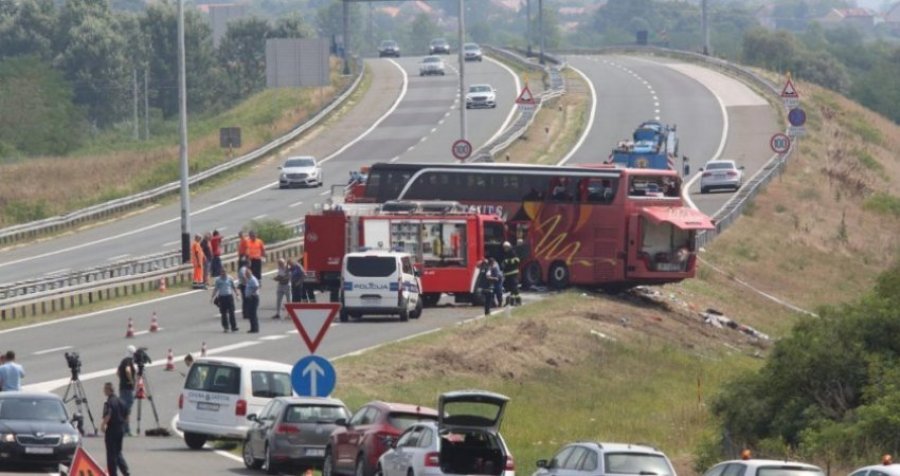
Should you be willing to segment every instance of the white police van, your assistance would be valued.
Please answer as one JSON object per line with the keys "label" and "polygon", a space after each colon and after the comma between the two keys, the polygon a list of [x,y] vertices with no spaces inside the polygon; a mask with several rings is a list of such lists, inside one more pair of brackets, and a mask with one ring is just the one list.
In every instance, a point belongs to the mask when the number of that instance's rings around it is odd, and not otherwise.
{"label": "white police van", "polygon": [[381,251],[348,252],[343,258],[341,280],[341,303],[340,320],[345,322],[351,317],[360,318],[364,315],[399,315],[400,321],[407,321],[410,317],[414,319],[420,317],[423,305],[421,298],[421,282],[418,275],[418,271],[414,269],[412,256],[408,253]]}

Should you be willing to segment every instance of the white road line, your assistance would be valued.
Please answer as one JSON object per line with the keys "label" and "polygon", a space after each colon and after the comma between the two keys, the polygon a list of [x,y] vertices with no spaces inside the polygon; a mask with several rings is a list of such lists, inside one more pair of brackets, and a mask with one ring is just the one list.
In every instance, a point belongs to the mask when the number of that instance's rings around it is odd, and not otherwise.
{"label": "white road line", "polygon": [[162,247],[169,247],[174,246],[180,244],[180,241],[171,241],[173,242],[168,242],[163,244]]}
{"label": "white road line", "polygon": [[422,136],[424,137],[421,137],[419,141],[420,143],[425,141],[426,139],[427,141],[427,136]]}
{"label": "white road line", "polygon": [[265,341],[274,341],[289,337],[286,335],[271,335],[273,336],[268,336],[262,337],[258,340]]}
{"label": "white road line", "polygon": [[400,157],[398,156],[396,156],[389,160],[390,163],[394,163],[399,160]]}
{"label": "white road line", "polygon": [[659,101],[655,101],[654,103],[654,107],[658,107],[660,106],[660,102]]}
{"label": "white road line", "polygon": [[243,463],[243,459],[242,458],[223,450],[217,449],[212,451],[219,455],[235,461]]}
{"label": "white road line", "polygon": [[569,67],[578,74],[579,74],[589,87],[591,95],[591,107],[588,121],[582,134],[578,141],[574,146],[556,165],[563,165],[579,150],[592,130],[595,118],[597,106],[597,94],[594,85],[584,73],[578,69],[573,67],[570,65]]}
{"label": "white road line", "polygon": [[445,121],[445,119],[441,119],[438,123],[440,125],[442,125]]}
{"label": "white road line", "polygon": [[408,147],[407,152],[408,152],[414,149],[415,147],[415,145]]}
{"label": "white road line", "polygon": [[434,133],[437,129],[437,127],[435,127],[431,129],[430,133]]}
{"label": "white road line", "polygon": [[264,218],[268,216],[268,214],[263,214],[256,216],[251,219],[253,220],[259,220]]}
{"label": "white road line", "polygon": [[301,205],[305,202],[302,201],[299,201],[289,205],[289,208],[293,208]]}
{"label": "white road line", "polygon": [[115,261],[132,256],[128,253],[127,253],[125,254],[124,254],[107,258],[108,261]]}
{"label": "white road line", "polygon": [[319,194],[321,196],[326,196],[330,194],[332,192],[330,191],[325,191]]}
{"label": "white road line", "polygon": [[[501,126],[497,131],[486,143],[491,143],[501,134],[505,131],[513,119],[518,109],[517,105],[513,103],[509,113]],[[496,64],[506,70],[515,80],[515,92],[521,91],[522,87],[521,82],[517,74],[511,68],[500,62],[489,57],[487,57],[488,60]]]}
{"label": "white road line", "polygon": [[66,273],[71,271],[71,268],[64,268],[56,270],[45,273],[45,276],[51,276],[57,274],[61,274]]}
{"label": "white road line", "polygon": [[72,348],[72,346],[64,346],[60,347],[33,352],[32,355],[42,355],[51,353]]}
{"label": "white road line", "polygon": [[654,101],[658,101],[659,100],[658,96],[654,94],[653,97],[652,95]]}
{"label": "white road line", "polygon": [[448,111],[444,114],[444,118],[449,117],[449,116],[451,113],[452,112]]}
{"label": "white road line", "polygon": [[[151,332],[148,330],[143,330],[141,331],[137,331],[133,333],[134,336],[138,336],[146,334],[148,334]],[[165,329],[162,327],[158,327],[158,331],[161,331]]]}

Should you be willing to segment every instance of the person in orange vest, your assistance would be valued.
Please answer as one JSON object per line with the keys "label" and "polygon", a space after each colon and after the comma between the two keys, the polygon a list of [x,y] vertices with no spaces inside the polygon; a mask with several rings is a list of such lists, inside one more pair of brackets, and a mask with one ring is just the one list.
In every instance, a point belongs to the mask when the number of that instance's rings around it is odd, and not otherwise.
{"label": "person in orange vest", "polygon": [[248,239],[244,236],[244,232],[240,231],[238,234],[238,267],[240,267],[242,262],[247,262],[247,245]]}
{"label": "person in orange vest", "polygon": [[193,268],[193,289],[206,289],[203,272],[205,256],[201,244],[201,236],[196,233],[191,248],[191,261]]}
{"label": "person in orange vest", "polygon": [[264,243],[261,239],[257,238],[255,231],[250,230],[247,242],[247,256],[252,274],[259,280],[261,279],[262,260],[266,255]]}

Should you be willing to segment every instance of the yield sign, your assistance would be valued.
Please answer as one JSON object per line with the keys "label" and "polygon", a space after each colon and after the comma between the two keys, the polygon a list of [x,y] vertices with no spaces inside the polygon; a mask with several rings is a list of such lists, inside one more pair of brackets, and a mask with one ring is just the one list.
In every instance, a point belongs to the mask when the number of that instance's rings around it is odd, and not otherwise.
{"label": "yield sign", "polygon": [[799,98],[799,95],[794,86],[790,77],[786,82],[786,83],[781,93],[781,98]]}
{"label": "yield sign", "polygon": [[314,354],[335,317],[340,308],[340,304],[336,303],[288,303],[284,306],[292,319],[301,337],[307,346],[310,353]]}
{"label": "yield sign", "polygon": [[523,88],[520,94],[516,100],[516,104],[525,105],[535,105],[535,100],[533,95],[527,85],[523,87]]}
{"label": "yield sign", "polygon": [[106,473],[94,459],[90,456],[88,452],[81,447],[77,447],[73,460],[68,472],[68,475],[73,476],[106,476]]}

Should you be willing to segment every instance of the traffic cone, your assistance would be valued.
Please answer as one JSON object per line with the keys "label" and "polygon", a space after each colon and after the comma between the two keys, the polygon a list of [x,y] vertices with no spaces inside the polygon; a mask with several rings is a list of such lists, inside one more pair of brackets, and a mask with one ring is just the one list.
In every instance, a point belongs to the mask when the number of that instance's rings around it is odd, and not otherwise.
{"label": "traffic cone", "polygon": [[168,349],[167,357],[167,361],[164,370],[167,371],[175,371],[174,357],[172,349],[170,349],[172,348]]}
{"label": "traffic cone", "polygon": [[127,329],[125,337],[128,338],[133,338],[134,336],[133,320],[129,316],[128,322]]}
{"label": "traffic cone", "polygon": [[150,325],[149,332],[154,333],[158,331],[159,329],[157,316],[155,312],[153,312]]}
{"label": "traffic cone", "polygon": [[207,353],[207,346],[205,341],[203,342],[202,343],[200,352],[201,356],[201,357],[205,357]]}
{"label": "traffic cone", "polygon": [[312,469],[308,469],[304,472],[304,476],[313,476],[313,472]]}
{"label": "traffic cone", "polygon": [[162,292],[166,292],[167,288],[166,283],[166,278],[160,278],[159,283],[159,291]]}

